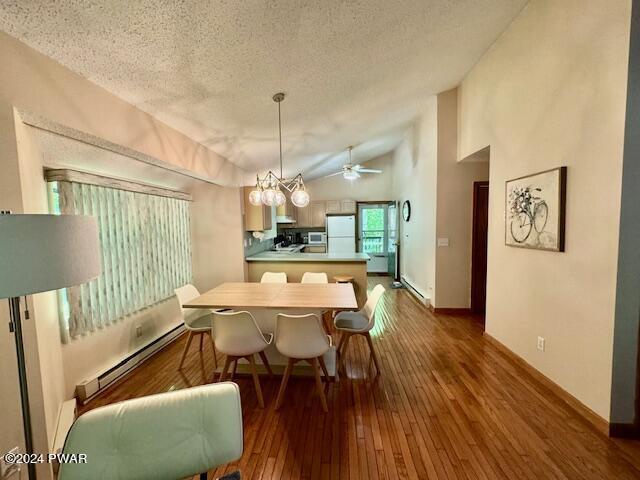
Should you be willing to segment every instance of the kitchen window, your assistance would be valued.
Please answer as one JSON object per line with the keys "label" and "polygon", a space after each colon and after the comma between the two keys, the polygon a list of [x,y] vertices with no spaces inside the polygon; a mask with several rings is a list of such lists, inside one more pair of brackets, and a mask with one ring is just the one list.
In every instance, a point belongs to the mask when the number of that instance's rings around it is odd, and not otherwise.
{"label": "kitchen window", "polygon": [[64,342],[107,326],[118,320],[172,297],[176,288],[190,282],[192,278],[191,245],[188,195],[168,190],[153,188],[69,170],[50,170],[47,175],[51,213],[89,215],[97,217],[102,260],[102,273],[97,279],[79,286],[59,290],[60,320],[62,338]]}

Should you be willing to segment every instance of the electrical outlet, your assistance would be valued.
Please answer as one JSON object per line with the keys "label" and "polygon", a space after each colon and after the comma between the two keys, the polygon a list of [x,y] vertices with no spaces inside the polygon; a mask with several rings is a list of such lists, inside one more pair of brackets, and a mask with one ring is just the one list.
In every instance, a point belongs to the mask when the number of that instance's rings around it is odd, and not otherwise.
{"label": "electrical outlet", "polygon": [[136,338],[140,338],[142,335],[142,327],[141,325],[137,325],[135,328],[135,330]]}
{"label": "electrical outlet", "polygon": [[19,454],[19,447],[14,447],[14,448],[2,455],[0,455],[0,478],[7,479],[20,472],[20,464],[12,463],[7,463],[5,460],[5,455],[14,456],[14,457]]}
{"label": "electrical outlet", "polygon": [[545,339],[542,337],[538,336],[537,341],[537,349],[541,351],[545,351]]}

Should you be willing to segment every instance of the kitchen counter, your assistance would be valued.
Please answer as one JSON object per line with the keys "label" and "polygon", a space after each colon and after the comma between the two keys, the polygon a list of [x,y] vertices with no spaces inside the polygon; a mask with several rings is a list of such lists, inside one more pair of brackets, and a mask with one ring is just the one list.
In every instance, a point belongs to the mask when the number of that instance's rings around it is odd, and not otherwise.
{"label": "kitchen counter", "polygon": [[333,253],[307,253],[293,252],[271,251],[266,251],[246,258],[246,262],[336,262],[342,263],[355,262],[365,262],[370,259],[369,255],[365,253],[353,253],[349,254]]}
{"label": "kitchen counter", "polygon": [[370,255],[363,253],[308,253],[273,251],[266,251],[246,258],[247,266],[247,281],[252,282],[260,282],[263,274],[267,272],[286,272],[288,283],[299,283],[306,272],[321,272],[327,275],[329,282],[334,282],[334,277],[340,275],[349,275],[353,277],[353,284],[359,307],[363,306],[366,301],[367,283],[367,263]]}

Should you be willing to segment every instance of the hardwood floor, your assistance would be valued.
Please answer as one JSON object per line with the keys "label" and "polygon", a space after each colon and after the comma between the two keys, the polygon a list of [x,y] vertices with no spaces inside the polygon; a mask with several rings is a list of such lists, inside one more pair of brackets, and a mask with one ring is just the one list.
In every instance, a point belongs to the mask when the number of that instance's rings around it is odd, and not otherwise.
{"label": "hardwood floor", "polygon": [[[245,448],[243,457],[236,463],[209,473],[209,479],[240,468],[244,478],[296,479],[301,478],[382,479],[405,478],[456,479],[629,479],[640,478],[640,441],[609,439],[573,411],[561,399],[483,337],[481,324],[471,316],[435,315],[414,300],[406,290],[386,290],[372,335],[383,372],[377,377],[370,361],[365,338],[352,337],[346,359],[346,374],[326,388],[329,414],[323,412],[312,378],[290,378],[282,409],[274,410],[280,379],[260,378],[267,408],[259,410],[251,376],[237,378],[243,402]],[[194,347],[187,357],[182,372],[176,371],[186,336],[182,337],[82,409],[84,411],[120,400],[202,384],[211,378],[213,363],[211,348],[206,342],[202,355]],[[389,283],[389,278],[371,277],[368,284]]]}

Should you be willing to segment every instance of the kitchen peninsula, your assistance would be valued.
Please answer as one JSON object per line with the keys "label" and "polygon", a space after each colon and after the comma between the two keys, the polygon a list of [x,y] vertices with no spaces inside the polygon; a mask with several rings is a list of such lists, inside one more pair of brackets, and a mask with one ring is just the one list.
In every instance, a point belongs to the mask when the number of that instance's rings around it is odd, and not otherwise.
{"label": "kitchen peninsula", "polygon": [[305,272],[325,272],[331,281],[335,275],[349,275],[354,277],[354,288],[360,309],[366,300],[367,278],[367,263],[370,255],[363,253],[337,254],[333,253],[296,253],[273,251],[266,251],[245,258],[248,265],[248,281],[253,282],[259,282],[264,272],[286,272],[289,282],[300,282]]}

